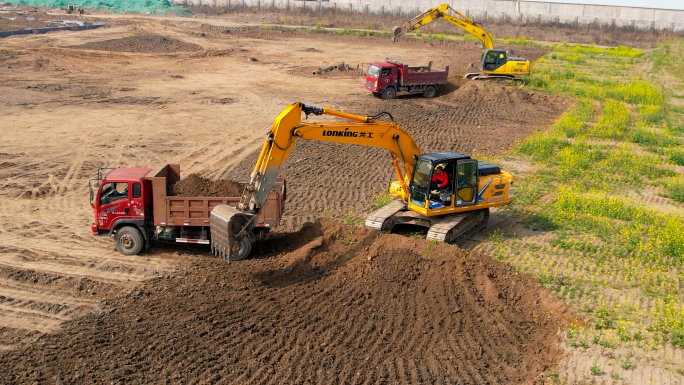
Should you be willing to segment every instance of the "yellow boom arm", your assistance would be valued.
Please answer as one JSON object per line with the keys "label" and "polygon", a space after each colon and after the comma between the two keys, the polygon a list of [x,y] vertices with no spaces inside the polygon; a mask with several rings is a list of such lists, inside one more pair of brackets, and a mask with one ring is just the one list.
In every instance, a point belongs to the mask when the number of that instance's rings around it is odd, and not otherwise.
{"label": "yellow boom arm", "polygon": [[[415,157],[421,153],[411,136],[394,123],[373,120],[383,114],[373,117],[364,117],[324,108],[306,105],[301,103],[293,103],[277,116],[271,128],[268,137],[263,146],[238,208],[241,212],[256,213],[265,201],[297,139],[314,140],[378,147],[386,149],[391,152],[393,165],[398,178],[404,185],[404,200],[408,197],[406,182],[406,177],[411,175],[415,162]],[[302,111],[307,115],[328,115],[346,119],[351,122],[310,123],[301,121]]]}
{"label": "yellow boom arm", "polygon": [[[440,17],[456,25],[477,38],[483,45],[484,49],[493,49],[493,41],[489,35],[479,24],[452,8],[447,4],[442,4],[423,13],[415,17],[399,27],[394,27],[392,39],[393,43],[398,38],[406,33],[411,32],[427,24]],[[449,10],[461,18],[459,18],[446,12]]]}

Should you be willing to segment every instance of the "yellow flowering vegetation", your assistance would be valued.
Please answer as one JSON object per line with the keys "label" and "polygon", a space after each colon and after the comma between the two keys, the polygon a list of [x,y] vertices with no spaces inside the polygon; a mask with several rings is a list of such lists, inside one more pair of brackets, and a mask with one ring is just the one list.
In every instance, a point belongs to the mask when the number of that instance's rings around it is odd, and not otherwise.
{"label": "yellow flowering vegetation", "polygon": [[[648,55],[628,47],[606,48],[559,45],[536,64],[528,83],[535,90],[567,96],[575,100],[574,106],[560,117],[550,129],[533,134],[516,145],[513,152],[499,161],[530,162],[539,166],[516,183],[516,200],[504,214],[518,219],[528,228],[541,236],[503,236],[500,231],[491,234],[491,255],[539,278],[543,285],[585,317],[588,323],[578,321],[567,330],[570,346],[578,348],[586,347],[660,349],[667,343],[684,349],[684,205],[684,179],[678,166],[684,166],[684,120],[682,112],[667,102],[672,96],[663,80],[674,76],[684,85],[684,39],[667,43]],[[649,196],[665,202],[667,209],[650,203]],[[648,73],[662,73],[661,78]],[[651,65],[653,71],[643,71]]]}

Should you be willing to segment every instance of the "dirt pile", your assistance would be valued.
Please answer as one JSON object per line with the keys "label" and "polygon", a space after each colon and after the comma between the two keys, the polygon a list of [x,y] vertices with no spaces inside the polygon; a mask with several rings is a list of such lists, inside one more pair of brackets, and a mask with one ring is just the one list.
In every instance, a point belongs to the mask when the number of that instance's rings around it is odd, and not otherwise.
{"label": "dirt pile", "polygon": [[203,177],[198,174],[193,173],[171,186],[166,195],[185,197],[232,197],[241,196],[244,189],[244,185],[231,180],[223,180],[213,181]]}
{"label": "dirt pile", "polygon": [[302,231],[257,244],[254,259],[228,265],[214,258],[193,258],[173,276],[151,280],[130,294],[103,302],[100,312],[67,323],[61,333],[41,337],[37,342],[0,356],[0,370],[8,382],[61,381],[75,383],[122,381],[127,382],[193,381],[244,384],[271,383],[373,383],[508,384],[531,383],[562,355],[555,345],[558,326],[570,320],[568,310],[532,279],[486,256],[445,245],[328,222],[306,225]]}
{"label": "dirt pile", "polygon": [[123,52],[154,53],[162,53],[184,51],[199,51],[203,47],[177,39],[156,35],[137,35],[122,38],[91,42],[82,45],[68,46],[68,48],[84,49],[108,51]]}

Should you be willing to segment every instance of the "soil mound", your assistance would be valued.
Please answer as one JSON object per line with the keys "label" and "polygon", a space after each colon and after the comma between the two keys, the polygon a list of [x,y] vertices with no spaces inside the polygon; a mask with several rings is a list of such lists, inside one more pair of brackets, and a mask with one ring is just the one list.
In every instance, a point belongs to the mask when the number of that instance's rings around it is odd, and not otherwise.
{"label": "soil mound", "polygon": [[171,186],[170,191],[167,191],[167,195],[186,197],[232,197],[241,196],[244,189],[244,185],[231,180],[223,180],[213,181],[203,177],[198,174],[190,174],[190,175]]}
{"label": "soil mound", "polygon": [[68,48],[86,49],[107,51],[122,52],[155,53],[160,53],[184,51],[200,51],[202,47],[195,44],[172,38],[156,35],[137,35],[117,39],[113,39],[87,43],[82,45],[70,46]]}
{"label": "soil mound", "polygon": [[94,382],[198,382],[244,384],[289,383],[369,383],[510,384],[531,383],[562,356],[556,345],[558,326],[571,320],[567,308],[543,290],[535,280],[482,254],[462,251],[456,247],[328,222],[308,224],[298,233],[286,234],[255,245],[255,259],[227,265],[218,259],[194,257],[173,276],[148,281],[136,292],[103,302],[100,312],[67,323],[61,333],[42,337],[38,342],[0,355],[0,369],[6,381],[87,383]]}

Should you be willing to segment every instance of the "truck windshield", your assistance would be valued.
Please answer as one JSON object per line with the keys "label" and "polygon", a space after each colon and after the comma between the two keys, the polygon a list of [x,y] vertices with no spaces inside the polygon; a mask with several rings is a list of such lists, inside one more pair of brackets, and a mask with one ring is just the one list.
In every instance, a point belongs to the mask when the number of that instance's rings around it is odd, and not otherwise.
{"label": "truck windshield", "polygon": [[413,204],[424,206],[428,194],[431,169],[432,171],[432,166],[431,162],[420,159],[417,162],[413,177],[410,184],[410,198]]}
{"label": "truck windshield", "polygon": [[367,76],[373,77],[374,78],[378,78],[380,73],[380,67],[375,66],[371,64],[369,66],[367,70]]}
{"label": "truck windshield", "polygon": [[103,185],[100,194],[100,206],[106,205],[114,202],[128,198],[128,183],[124,182],[108,182]]}

